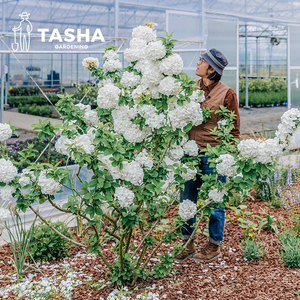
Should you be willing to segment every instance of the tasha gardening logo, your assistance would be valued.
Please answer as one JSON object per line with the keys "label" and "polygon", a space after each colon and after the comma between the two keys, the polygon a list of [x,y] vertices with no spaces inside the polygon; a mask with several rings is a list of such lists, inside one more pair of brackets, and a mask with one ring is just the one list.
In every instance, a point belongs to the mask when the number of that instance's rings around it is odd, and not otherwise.
{"label": "tasha gardening logo", "polygon": [[[57,28],[53,29],[48,40],[46,38],[46,33],[50,33],[49,28],[38,28],[37,31],[41,33],[41,42],[53,42],[66,43],[64,44],[55,45],[55,49],[87,49],[89,45],[74,45],[68,44],[76,41],[81,42],[85,40],[87,42],[93,42],[98,41],[105,42],[101,29],[97,28],[94,32],[92,37],[90,40],[90,30],[86,28],[84,33],[78,28],[76,33],[74,28],[68,28],[64,30],[64,35],[62,36]],[[26,12],[22,12],[19,16],[22,18],[18,27],[13,27],[14,37],[14,42],[11,44],[13,51],[29,51],[30,45],[30,34],[32,31],[33,27],[31,23],[28,19],[30,14]]]}

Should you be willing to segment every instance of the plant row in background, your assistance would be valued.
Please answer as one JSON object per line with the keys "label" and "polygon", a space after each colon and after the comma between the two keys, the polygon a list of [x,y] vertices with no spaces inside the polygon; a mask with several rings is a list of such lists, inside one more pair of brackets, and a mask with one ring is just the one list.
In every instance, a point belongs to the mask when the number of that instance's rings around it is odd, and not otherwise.
{"label": "plant row in background", "polygon": [[[10,96],[7,98],[8,104],[12,105],[13,106],[18,107],[22,105],[34,105],[32,104],[39,105],[51,105],[47,99],[41,93],[41,95],[21,96]],[[47,96],[52,103],[54,104],[58,102],[59,98],[57,95],[52,95],[48,94]]]}
{"label": "plant row in background", "polygon": [[[283,106],[287,105],[287,84],[286,80],[278,78],[270,78],[272,79],[266,78],[268,79],[249,79],[248,84],[248,97],[249,105],[258,107],[273,106]],[[239,103],[241,106],[245,105],[245,79],[240,78],[239,85]]]}
{"label": "plant row in background", "polygon": [[20,113],[31,114],[29,115],[47,116],[48,118],[53,111],[52,107],[49,105],[38,105],[34,104],[30,105],[31,104],[28,104],[24,105],[20,105],[18,108],[18,112]]}

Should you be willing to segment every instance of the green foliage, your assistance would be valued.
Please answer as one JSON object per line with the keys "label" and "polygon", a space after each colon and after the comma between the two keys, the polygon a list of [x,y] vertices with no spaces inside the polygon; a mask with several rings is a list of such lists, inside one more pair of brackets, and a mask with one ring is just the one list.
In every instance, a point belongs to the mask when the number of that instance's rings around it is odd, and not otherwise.
{"label": "green foliage", "polygon": [[[280,104],[284,102],[287,102],[287,93],[286,91],[282,91],[278,92],[270,91],[272,92],[250,92],[248,93],[249,105],[261,105],[276,104]],[[241,104],[245,104],[245,93],[240,93],[239,98],[239,103]]]}
{"label": "green foliage", "polygon": [[[46,99],[44,95],[33,95],[31,96],[12,96],[8,97],[8,104],[13,105],[16,107],[27,105],[38,105],[36,106],[46,105],[50,106],[50,104],[48,100]],[[58,95],[52,95],[48,94],[47,96],[50,101],[54,104],[56,104],[57,103],[59,99]]]}
{"label": "green foliage", "polygon": [[269,231],[274,231],[277,235],[278,233],[278,228],[276,224],[273,224],[276,218],[275,217],[268,214],[264,211],[263,211],[265,215],[265,218],[255,215],[254,217],[260,220],[260,223],[258,227],[258,232],[260,233],[263,227],[266,226]]}
{"label": "green foliage", "polygon": [[[248,91],[251,92],[257,92],[261,93],[264,92],[268,93],[272,92],[276,92],[276,93],[287,90],[287,81],[283,79],[279,78],[268,78],[264,79],[250,79],[248,83]],[[245,79],[240,78],[239,83],[239,89],[240,93],[244,93],[245,91]]]}
{"label": "green foliage", "polygon": [[163,261],[158,263],[153,267],[152,274],[155,278],[163,278],[169,274],[172,267],[173,261],[173,259],[171,255],[169,254],[164,254],[166,255],[161,255],[157,256]]}
{"label": "green foliage", "polygon": [[9,92],[11,96],[22,96],[35,95],[40,94],[40,89],[39,91],[38,87],[14,87],[10,89]]}
{"label": "green foliage", "polygon": [[77,86],[77,89],[75,93],[74,94],[74,99],[81,100],[84,96],[84,100],[81,102],[84,104],[94,104],[98,94],[98,89],[99,89],[97,85],[93,86],[89,83],[85,83]]}
{"label": "green foliage", "polygon": [[[29,250],[29,246],[31,242],[35,220],[32,224],[29,230],[26,233],[25,225],[22,220],[18,213],[15,217],[12,217],[13,223],[13,227],[10,227],[8,221],[4,224],[9,236],[10,242],[10,246],[12,250],[13,254],[12,260],[14,264],[16,275],[17,273],[17,282],[21,281],[25,273],[28,268],[26,261],[28,254]],[[14,233],[12,228],[14,228]]]}
{"label": "green foliage", "polygon": [[[47,261],[62,258],[68,256],[70,253],[69,248],[71,243],[59,235],[49,227],[45,224],[41,224],[34,227],[32,236],[29,248],[30,253],[33,258],[38,261]],[[48,222],[58,231],[69,238],[72,238],[72,234],[70,233],[70,229],[62,222],[58,221],[54,223],[50,221]]]}
{"label": "green foliage", "polygon": [[242,241],[241,245],[244,251],[243,256],[248,260],[258,261],[261,258],[266,254],[267,251],[268,250],[263,247],[263,243],[259,241],[257,242],[255,239],[247,238],[246,239]]}
{"label": "green foliage", "polygon": [[292,229],[286,228],[284,232],[278,235],[278,236],[282,250],[281,251],[277,251],[280,256],[282,261],[283,261],[283,265],[284,265],[290,268],[299,268],[300,266],[300,237],[298,233]]}
{"label": "green foliage", "polygon": [[39,106],[35,104],[29,105],[31,104],[27,104],[23,105],[19,105],[18,110],[19,113],[24,113],[33,115],[44,116],[48,116],[52,113],[52,109],[50,105],[45,105]]}

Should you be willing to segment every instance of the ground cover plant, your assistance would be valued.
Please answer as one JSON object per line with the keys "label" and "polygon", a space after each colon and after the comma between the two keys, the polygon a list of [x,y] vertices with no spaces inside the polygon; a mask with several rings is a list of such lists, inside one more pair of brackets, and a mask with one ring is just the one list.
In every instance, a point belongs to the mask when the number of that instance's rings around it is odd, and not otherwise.
{"label": "ground cover plant", "polygon": [[[33,163],[18,176],[17,167],[24,164],[26,149],[19,152],[13,162],[9,159],[6,141],[11,136],[12,130],[8,124],[1,124],[0,133],[1,149],[0,180],[2,198],[7,201],[16,197],[16,209],[25,212],[29,209],[48,226],[63,238],[99,258],[105,267],[106,277],[111,284],[136,286],[148,278],[161,278],[170,274],[174,256],[184,250],[187,243],[172,244],[181,236],[180,229],[185,222],[197,213],[199,217],[194,233],[204,218],[210,214],[212,205],[223,206],[235,195],[255,187],[259,179],[270,176],[275,168],[275,161],[290,144],[299,123],[300,113],[296,108],[284,113],[274,139],[242,140],[233,139],[232,132],[235,115],[222,106],[215,112],[221,119],[211,133],[221,142],[214,148],[209,146],[199,155],[207,155],[212,166],[218,174],[227,176],[227,183],[221,183],[215,175],[201,175],[204,183],[199,194],[200,201],[198,206],[186,198],[179,206],[177,214],[171,214],[175,201],[169,190],[180,191],[185,181],[193,179],[198,171],[197,165],[199,161],[198,149],[195,141],[188,141],[186,133],[193,127],[209,121],[212,111],[205,107],[202,91],[194,90],[195,82],[182,72],[183,62],[179,55],[171,53],[175,42],[170,35],[157,39],[153,23],[134,28],[130,48],[123,53],[130,66],[121,71],[121,63],[114,47],[108,47],[105,52],[103,68],[99,67],[97,59],[91,57],[84,59],[83,66],[101,80],[97,98],[97,109],[92,111],[89,105],[75,104],[75,100],[71,95],[62,96],[56,107],[64,124],[53,126],[49,120],[41,121],[33,127],[39,131],[38,137],[40,141],[47,140],[49,144],[56,137],[55,150],[80,166],[76,175],[82,187],[68,185],[70,170],[66,164],[65,168],[59,168],[60,162],[51,162],[51,146],[47,152],[47,162]],[[46,201],[58,210],[78,218],[85,227],[86,234],[79,239],[75,237],[70,238],[55,229],[39,212],[33,205],[36,201],[42,205]],[[70,189],[71,194],[62,206],[54,201],[54,194],[61,191],[62,187]],[[83,165],[93,172],[92,180],[86,180],[80,175]],[[167,164],[165,157],[172,159],[175,163]],[[168,251],[160,252],[166,245],[170,247]],[[3,215],[7,213],[7,209],[3,209]]]}

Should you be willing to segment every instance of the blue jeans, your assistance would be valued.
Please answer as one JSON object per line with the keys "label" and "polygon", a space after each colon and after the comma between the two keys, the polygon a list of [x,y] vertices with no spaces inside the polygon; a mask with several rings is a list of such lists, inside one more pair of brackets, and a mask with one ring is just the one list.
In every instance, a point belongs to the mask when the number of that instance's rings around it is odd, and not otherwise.
{"label": "blue jeans", "polygon": [[[223,207],[217,208],[213,206],[214,210],[211,215],[209,221],[209,241],[214,244],[221,245],[223,240],[225,219],[225,208]],[[203,182],[200,175],[196,174],[196,181],[191,180],[186,182],[184,191],[181,191],[180,196],[180,202],[186,199],[188,199],[197,204],[198,196],[198,190],[201,186]],[[188,240],[194,229],[194,227],[190,227],[196,223],[196,214],[194,217],[188,220],[186,224],[182,228],[182,233],[185,240]],[[214,169],[209,167],[208,158],[210,157],[206,156],[201,158],[201,163],[199,167],[203,175],[215,174]],[[226,176],[218,176],[218,180],[225,183],[226,181]]]}

